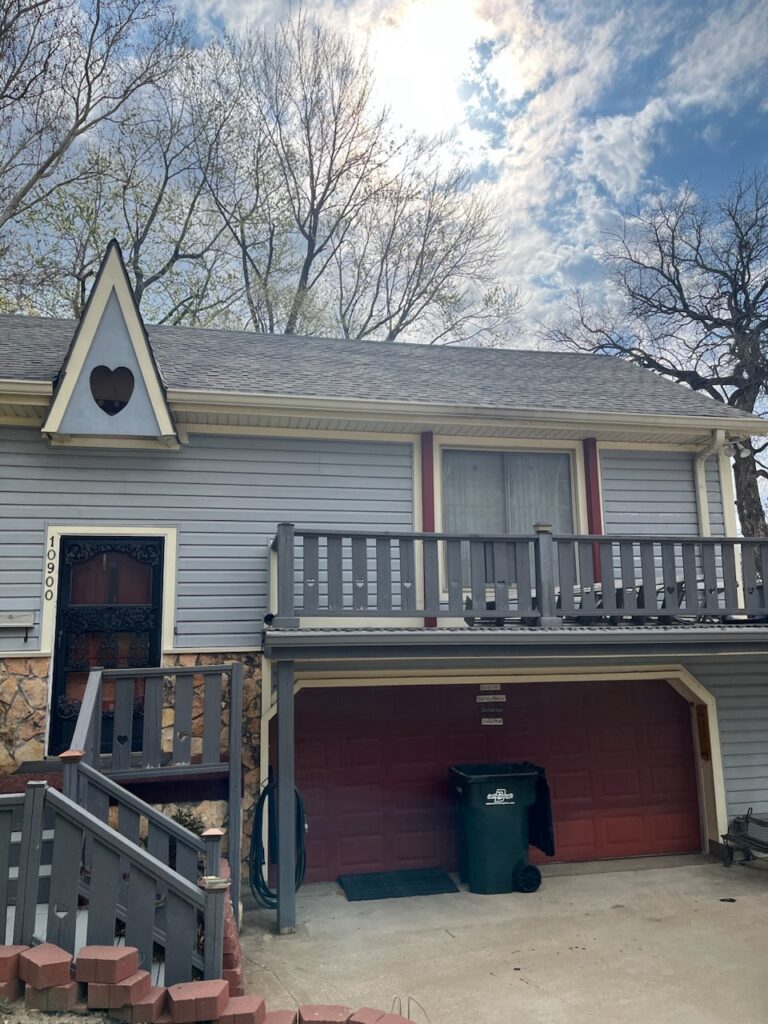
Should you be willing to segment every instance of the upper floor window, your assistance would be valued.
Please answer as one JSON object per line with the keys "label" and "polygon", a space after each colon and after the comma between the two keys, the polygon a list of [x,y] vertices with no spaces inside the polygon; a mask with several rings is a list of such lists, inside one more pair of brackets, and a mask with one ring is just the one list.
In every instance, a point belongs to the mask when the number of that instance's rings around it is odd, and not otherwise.
{"label": "upper floor window", "polygon": [[458,450],[444,450],[443,457],[444,527],[447,532],[484,534],[531,534],[534,523],[541,522],[551,523],[555,533],[572,533],[574,528],[573,497],[571,474],[571,456],[567,453],[539,452],[505,452]]}

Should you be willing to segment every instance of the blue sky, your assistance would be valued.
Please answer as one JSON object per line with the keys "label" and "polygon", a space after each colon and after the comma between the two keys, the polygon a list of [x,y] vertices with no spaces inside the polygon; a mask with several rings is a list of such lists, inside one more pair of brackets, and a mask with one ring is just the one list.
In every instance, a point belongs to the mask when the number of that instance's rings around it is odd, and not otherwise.
{"label": "blue sky", "polygon": [[[456,151],[488,182],[500,205],[500,228],[505,238],[505,276],[522,287],[531,321],[556,314],[574,284],[602,291],[602,272],[594,257],[596,246],[621,209],[638,201],[654,186],[673,188],[688,178],[705,193],[718,194],[742,168],[768,163],[768,0],[633,0],[330,0],[317,4],[307,0],[303,7],[367,44],[378,80],[379,97],[407,129],[452,132]],[[247,21],[265,23],[288,10],[285,0],[184,0],[180,5],[204,22],[235,31]]]}

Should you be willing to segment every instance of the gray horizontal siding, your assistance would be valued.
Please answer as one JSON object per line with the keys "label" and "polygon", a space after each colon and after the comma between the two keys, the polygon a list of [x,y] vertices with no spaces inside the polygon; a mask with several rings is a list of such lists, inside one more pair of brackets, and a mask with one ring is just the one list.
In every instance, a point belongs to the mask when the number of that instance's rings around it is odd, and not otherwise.
{"label": "gray horizontal siding", "polygon": [[692,672],[717,700],[719,730],[723,759],[729,821],[735,814],[743,814],[750,806],[757,812],[768,813],[768,655],[764,658],[743,658],[711,662],[697,661],[690,666]]}
{"label": "gray horizontal siding", "polygon": [[604,525],[606,533],[648,535],[660,534],[695,535],[699,532],[692,452],[637,451],[605,449],[600,451]]}
{"label": "gray horizontal siding", "polygon": [[[34,432],[0,427],[0,610],[40,612],[46,523],[178,527],[178,543],[176,647],[228,648],[257,645],[267,602],[267,546],[279,521],[292,521],[307,528],[413,530],[412,450],[409,444],[305,439],[196,436],[179,452],[76,449],[52,449]],[[20,637],[0,632],[0,651],[21,648]],[[29,648],[37,647],[37,626]]]}

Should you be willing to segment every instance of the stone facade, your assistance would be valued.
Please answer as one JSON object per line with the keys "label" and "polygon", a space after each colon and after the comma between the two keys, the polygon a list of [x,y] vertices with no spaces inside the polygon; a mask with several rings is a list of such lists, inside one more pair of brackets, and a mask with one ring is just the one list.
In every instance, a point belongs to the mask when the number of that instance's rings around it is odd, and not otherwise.
{"label": "stone facade", "polygon": [[49,658],[32,656],[27,658],[0,658],[0,776],[12,772],[21,762],[41,759],[45,752],[45,737],[49,682]]}
{"label": "stone facade", "polygon": [[[255,806],[259,793],[260,776],[259,761],[260,753],[261,685],[261,655],[257,653],[240,653],[202,654],[185,653],[164,656],[163,664],[168,667],[203,667],[235,661],[243,663],[243,716],[241,734],[241,742],[244,784],[242,851],[244,872],[250,846]],[[222,815],[226,813],[226,804],[216,801],[167,805],[162,808],[167,813],[172,813],[176,807],[186,807],[200,815],[209,827],[227,827]],[[228,695],[225,694],[225,706],[222,713],[222,728],[226,730],[229,720]],[[198,716],[202,714],[202,707],[193,706],[193,735]]]}

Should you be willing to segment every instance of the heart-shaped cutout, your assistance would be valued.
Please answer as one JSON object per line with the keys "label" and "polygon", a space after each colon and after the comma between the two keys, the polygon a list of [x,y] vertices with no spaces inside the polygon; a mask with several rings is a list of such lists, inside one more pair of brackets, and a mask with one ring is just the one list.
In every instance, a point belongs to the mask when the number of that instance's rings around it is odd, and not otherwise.
{"label": "heart-shaped cutout", "polygon": [[97,405],[108,415],[113,416],[119,413],[129,402],[133,394],[135,381],[133,373],[128,367],[120,366],[113,370],[103,365],[94,368],[90,375],[90,387],[92,395]]}
{"label": "heart-shaped cutout", "polygon": [[128,742],[130,738],[126,735],[117,735],[116,739],[121,746],[125,746]]}

